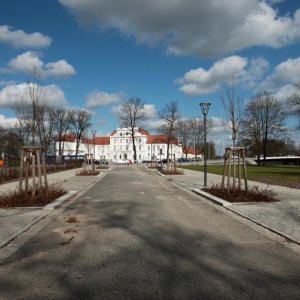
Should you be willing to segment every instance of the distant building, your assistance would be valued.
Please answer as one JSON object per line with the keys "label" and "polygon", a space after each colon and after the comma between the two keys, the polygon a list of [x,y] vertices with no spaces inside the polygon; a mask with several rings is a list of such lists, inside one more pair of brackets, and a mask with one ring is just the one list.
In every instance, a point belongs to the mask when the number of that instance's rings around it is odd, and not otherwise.
{"label": "distant building", "polygon": [[201,150],[198,149],[193,147],[182,147],[183,155],[183,157],[189,159],[187,160],[191,160],[195,158],[195,157],[200,159],[201,161],[203,158],[201,151]]}
{"label": "distant building", "polygon": [[[132,139],[128,128],[117,128],[109,136],[90,138],[83,138],[79,145],[78,155],[90,154],[94,154],[94,144],[95,146],[95,159],[102,159],[115,160],[121,158],[134,160],[134,155]],[[167,158],[167,137],[163,135],[152,135],[147,131],[140,128],[136,128],[135,137],[135,142],[137,157],[137,161],[151,161],[151,156],[153,160],[158,160]],[[68,135],[63,138],[63,155],[74,155],[76,151],[76,144],[75,137],[71,135]],[[171,140],[169,148],[169,157],[177,159],[183,156],[182,148],[177,138]],[[56,147],[58,150],[58,141]]]}

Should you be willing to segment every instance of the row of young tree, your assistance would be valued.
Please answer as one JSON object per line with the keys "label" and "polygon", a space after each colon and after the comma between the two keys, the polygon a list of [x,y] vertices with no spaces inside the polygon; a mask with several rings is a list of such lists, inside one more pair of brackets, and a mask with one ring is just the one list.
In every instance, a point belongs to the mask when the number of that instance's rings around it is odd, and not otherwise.
{"label": "row of young tree", "polygon": [[[57,151],[58,155],[62,155],[64,150],[64,139],[62,139],[66,134],[70,134],[75,137],[76,145],[76,156],[83,136],[92,125],[91,121],[91,114],[82,109],[71,110],[67,111],[66,109],[55,109],[44,106],[42,110],[39,105],[34,104],[34,108],[26,103],[22,104],[22,105],[22,113],[17,112],[17,123],[15,127],[7,130],[0,128],[0,137],[2,141],[0,151],[10,158],[18,158],[20,154],[20,148],[23,146],[35,146],[42,147],[47,154],[53,154]],[[56,145],[56,140],[58,143],[58,149],[55,149]]]}
{"label": "row of young tree", "polygon": [[47,89],[40,85],[38,74],[34,70],[33,75],[33,80],[27,82],[27,96],[21,99],[17,99],[13,106],[17,121],[14,128],[6,130],[0,128],[0,136],[3,142],[1,145],[1,153],[4,153],[6,157],[10,159],[19,158],[20,154],[20,148],[23,146],[33,146],[42,147],[47,154],[56,152],[56,146],[55,142],[59,141],[57,150],[59,155],[63,154],[64,148],[64,143],[62,137],[67,134],[71,134],[75,137],[76,145],[76,154],[77,156],[80,143],[83,136],[92,125],[91,120],[91,113],[81,109],[68,110],[59,108],[55,108],[49,104],[49,100],[47,96]]}
{"label": "row of young tree", "polygon": [[[68,134],[73,135],[76,142],[76,150],[75,155],[77,155],[79,147],[83,137],[87,137],[87,132],[92,127],[91,118],[91,114],[84,110],[79,109],[75,110],[55,109],[48,105],[46,90],[37,83],[28,82],[30,101],[21,100],[16,103],[15,110],[18,122],[15,128],[15,132],[20,141],[24,145],[39,146],[43,147],[46,153],[54,153],[55,149],[60,156],[64,151],[64,141],[63,137]],[[169,149],[171,142],[178,139],[187,154],[188,149],[193,149],[197,155],[204,152],[203,137],[204,137],[203,124],[203,118],[197,117],[191,120],[181,118],[177,101],[171,101],[164,106],[158,113],[160,119],[162,124],[158,131],[163,135],[167,137],[167,160],[169,160]],[[121,126],[129,128],[133,145],[134,157],[137,158],[136,147],[135,129],[140,122],[145,119],[145,103],[138,97],[136,98],[129,98],[121,103],[121,113],[119,120]],[[208,146],[211,157],[215,156],[214,144],[211,142]],[[210,132],[212,128],[212,121],[208,120],[207,132]],[[58,141],[58,149],[52,148],[55,146],[54,141]]]}
{"label": "row of young tree", "polygon": [[[246,148],[247,156],[258,158],[258,164],[268,156],[295,154],[300,155],[299,150],[289,135],[290,129],[285,126],[285,121],[288,114],[293,114],[300,119],[300,82],[295,85],[296,89],[293,95],[287,99],[285,104],[281,102],[271,93],[265,92],[257,94],[251,99],[247,101],[240,96],[236,94],[235,85],[235,77],[233,74],[232,79],[232,85],[225,88],[225,95],[221,96],[221,101],[223,108],[223,116],[219,119],[223,120],[224,129],[229,133],[232,141],[232,146],[242,146]],[[187,156],[188,149],[195,149],[191,151],[196,154],[204,153],[204,123],[202,117],[197,117],[190,119],[182,119],[179,110],[176,100],[166,104],[158,113],[163,125],[158,130],[167,137],[167,154],[168,156],[170,142],[177,138],[180,142]],[[123,125],[132,128],[132,138],[134,142],[134,128],[138,122],[144,118],[144,103],[138,98],[132,98],[122,103],[122,110],[124,114],[120,119]],[[216,157],[215,143],[211,142],[207,142],[207,148],[208,158],[212,158]],[[213,124],[212,119],[207,119],[207,130],[206,135],[211,135],[213,128]],[[295,130],[300,130],[299,124]]]}
{"label": "row of young tree", "polygon": [[[244,146],[247,151],[247,156],[258,157],[258,164],[261,164],[261,158],[264,164],[266,156],[294,154],[300,154],[299,151],[290,137],[290,129],[285,126],[286,117],[290,114],[300,118],[300,82],[295,85],[295,91],[292,96],[287,98],[285,103],[280,102],[272,93],[265,92],[257,94],[250,100],[246,101],[241,97],[236,95],[235,90],[235,78],[233,75],[232,80],[232,86],[227,87],[225,95],[221,99],[223,105],[224,117],[224,125],[231,137],[233,142],[233,146]],[[300,126],[296,126],[295,130],[300,130]]]}
{"label": "row of young tree", "polygon": [[[194,153],[194,155],[198,155],[204,152],[204,137],[203,118],[199,117],[196,117],[192,119],[182,119],[180,113],[178,104],[176,101],[172,101],[165,104],[159,112],[158,110],[158,116],[161,122],[161,126],[158,128],[158,132],[166,137],[167,149],[167,162],[171,159],[169,156],[171,142],[172,143],[176,142],[181,144],[187,158],[188,153]],[[131,98],[122,102],[121,109],[122,114],[119,118],[121,125],[131,129],[130,132],[131,138],[133,142],[134,157],[136,157],[135,136],[135,126],[145,119],[145,103],[139,98]],[[213,142],[209,142],[207,145],[208,149],[207,153],[213,158],[215,155],[215,146]],[[212,129],[213,125],[212,120],[208,119],[207,130],[207,135]],[[169,167],[169,162],[166,166]]]}
{"label": "row of young tree", "polygon": [[[54,108],[48,104],[47,90],[39,84],[39,78],[34,71],[33,81],[27,83],[29,99],[19,99],[15,105],[15,112],[17,119],[17,123],[14,129],[8,131],[0,128],[0,137],[2,137],[1,152],[8,153],[13,156],[18,157],[19,150],[21,145],[39,146],[43,148],[46,153],[53,153],[57,150],[60,155],[64,152],[63,136],[70,133],[75,137],[77,154],[82,138],[86,137],[88,131],[92,126],[90,113],[82,109],[70,110]],[[284,125],[286,114],[281,103],[270,93],[258,94],[250,100],[245,102],[243,98],[235,94],[235,78],[233,75],[231,87],[227,87],[225,95],[220,98],[223,105],[223,112],[224,128],[228,130],[231,136],[234,145],[246,146],[248,156],[264,157],[274,154],[282,146],[282,155],[294,151],[293,142],[288,138],[287,129]],[[195,154],[204,153],[204,137],[203,118],[199,116],[191,119],[182,119],[177,101],[170,101],[157,113],[162,123],[158,131],[167,137],[167,157],[169,153],[170,142],[178,138],[187,155],[187,149],[193,149]],[[140,122],[146,118],[145,109],[145,103],[139,98],[130,98],[121,103],[121,114],[119,118],[121,125],[130,129],[130,133],[133,144],[134,157],[137,158],[135,142],[135,129]],[[300,117],[300,81],[296,86],[296,91],[287,101],[287,105],[296,116]],[[209,157],[215,157],[215,146],[213,142],[207,142]],[[206,135],[211,135],[213,126],[212,120],[208,118]],[[57,149],[55,149],[54,141],[60,141]]]}

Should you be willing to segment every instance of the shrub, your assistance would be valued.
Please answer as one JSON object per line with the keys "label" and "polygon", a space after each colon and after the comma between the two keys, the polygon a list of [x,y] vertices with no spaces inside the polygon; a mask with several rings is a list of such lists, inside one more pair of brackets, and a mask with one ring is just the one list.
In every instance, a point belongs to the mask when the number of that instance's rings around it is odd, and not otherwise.
{"label": "shrub", "polygon": [[161,173],[165,175],[183,175],[183,171],[181,170],[176,170],[172,169],[168,170],[163,169],[162,171],[161,169]]}
{"label": "shrub", "polygon": [[95,168],[98,169],[109,169],[109,166],[105,165],[99,165]]}
{"label": "shrub", "polygon": [[0,208],[24,207],[42,207],[54,201],[68,192],[60,186],[60,183],[56,183],[48,186],[48,195],[45,195],[45,191],[44,187],[41,189],[37,189],[34,197],[32,197],[32,187],[29,187],[29,191],[28,195],[24,190],[19,191],[19,189],[13,190],[1,195],[0,198]]}
{"label": "shrub", "polygon": [[[0,167],[0,183],[4,183],[5,182],[14,180],[18,180],[20,175],[20,168],[18,167],[10,167],[4,166],[6,167]],[[76,161],[72,163],[61,165],[46,165],[46,174],[51,173],[68,170],[81,167],[83,165],[82,164]],[[30,167],[29,170],[29,176],[31,176],[32,172],[32,167]],[[39,174],[37,172],[37,165],[36,167],[35,174]],[[25,177],[25,167],[23,176]]]}
{"label": "shrub", "polygon": [[258,186],[252,186],[247,192],[243,189],[239,190],[236,188],[234,189],[231,185],[228,194],[226,186],[223,191],[221,185],[222,184],[212,184],[211,186],[204,189],[202,190],[217,197],[227,201],[230,202],[275,202],[280,201],[275,198],[278,195],[272,190],[266,189],[260,190]]}
{"label": "shrub", "polygon": [[95,176],[100,174],[100,171],[95,171],[95,172],[87,170],[82,170],[77,172],[76,171],[76,176]]}

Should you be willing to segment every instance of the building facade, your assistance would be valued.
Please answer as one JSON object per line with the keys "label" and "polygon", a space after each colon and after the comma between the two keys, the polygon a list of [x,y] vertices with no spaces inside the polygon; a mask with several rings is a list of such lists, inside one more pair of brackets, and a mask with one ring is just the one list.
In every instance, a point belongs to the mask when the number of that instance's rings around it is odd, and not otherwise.
{"label": "building facade", "polygon": [[[95,153],[95,159],[102,160],[100,159],[105,159],[113,161],[121,158],[126,159],[134,160],[134,155],[133,144],[129,128],[117,128],[109,136],[101,137],[96,137],[91,139],[87,138],[83,138],[79,146],[78,155],[93,154]],[[139,162],[145,161],[158,160],[167,158],[167,137],[163,135],[152,135],[146,130],[139,128],[135,128],[135,142],[137,158]],[[67,136],[63,140],[62,151],[64,155],[75,155],[76,151],[76,144],[75,137]],[[182,148],[177,139],[171,139],[169,147],[169,157],[177,159],[183,156]],[[56,149],[58,149],[58,142],[57,142]]]}

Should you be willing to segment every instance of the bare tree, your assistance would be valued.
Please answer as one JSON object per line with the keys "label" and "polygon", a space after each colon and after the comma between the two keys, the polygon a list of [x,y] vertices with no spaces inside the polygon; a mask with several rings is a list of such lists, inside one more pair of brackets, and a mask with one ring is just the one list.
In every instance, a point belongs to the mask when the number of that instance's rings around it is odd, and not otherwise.
{"label": "bare tree", "polygon": [[242,97],[236,95],[236,89],[235,76],[236,75],[232,74],[232,82],[231,86],[227,86],[225,92],[225,97],[223,94],[221,97],[221,101],[223,106],[224,112],[223,124],[224,128],[231,136],[233,143],[233,147],[235,147],[237,135],[242,118],[243,112],[243,105],[244,101]]}
{"label": "bare tree", "polygon": [[300,130],[300,81],[295,84],[295,91],[287,100],[287,104],[292,110],[294,115],[299,118],[299,122],[297,127],[297,130]]}
{"label": "bare tree", "polygon": [[63,138],[67,133],[70,127],[70,117],[71,115],[67,110],[63,109],[57,109],[52,111],[50,117],[53,124],[53,129],[55,136],[55,140],[59,141],[58,142],[58,155],[62,155],[64,150],[64,140]]}
{"label": "bare tree", "polygon": [[53,138],[53,130],[54,126],[52,117],[51,117],[54,110],[54,109],[46,105],[46,106],[40,108],[39,112],[40,114],[38,118],[39,120],[38,127],[37,127],[39,142],[40,140],[40,144],[44,149],[45,153],[53,152],[54,151]]}
{"label": "bare tree", "polygon": [[39,139],[39,135],[42,131],[41,128],[44,124],[45,120],[45,113],[47,109],[47,98],[46,89],[40,85],[40,77],[34,66],[33,71],[33,81],[28,80],[27,84],[28,88],[29,99],[24,97],[16,101],[14,108],[17,118],[17,125],[18,131],[24,142],[24,145],[30,145],[34,146],[38,143],[41,143],[41,138]]}
{"label": "bare tree", "polygon": [[75,153],[76,157],[78,154],[80,143],[83,137],[84,133],[87,129],[91,127],[91,114],[86,111],[81,109],[77,109],[70,112],[70,119],[71,131],[75,138],[76,144],[76,148]]}
{"label": "bare tree", "polygon": [[[195,144],[195,135],[194,133],[196,124],[196,120],[192,119],[179,119],[176,123],[176,130],[178,134],[179,138],[181,142],[182,148],[187,150],[187,149],[191,148],[191,147],[193,143],[193,140]],[[187,158],[187,151],[185,151],[185,154]]]}
{"label": "bare tree", "polygon": [[0,146],[0,159],[18,159],[20,156],[20,149],[22,146],[23,142],[22,140],[14,129],[4,129],[4,128],[0,126],[0,137],[1,141]]}
{"label": "bare tree", "polygon": [[178,105],[178,104],[175,100],[171,102],[166,104],[158,113],[158,114],[160,118],[163,122],[163,124],[160,129],[160,132],[167,136],[167,168],[169,168],[169,154],[170,142],[174,137],[174,133],[176,129],[176,122],[179,120],[180,116]]}
{"label": "bare tree", "polygon": [[246,107],[242,124],[242,135],[243,137],[242,142],[256,154],[258,158],[258,164],[260,164],[260,157],[262,154],[265,162],[267,154],[268,145],[272,139],[276,138],[285,131],[284,125],[285,115],[284,115],[281,103],[270,93],[265,92],[257,95],[246,105]]}
{"label": "bare tree", "polygon": [[121,103],[121,107],[122,113],[119,118],[123,127],[129,128],[130,132],[131,139],[132,139],[134,155],[134,159],[136,162],[137,157],[136,153],[135,136],[135,132],[137,125],[138,121],[142,120],[145,118],[145,114],[144,109],[145,103],[140,100],[142,99],[138,98],[128,98],[130,99],[126,100]]}

